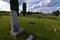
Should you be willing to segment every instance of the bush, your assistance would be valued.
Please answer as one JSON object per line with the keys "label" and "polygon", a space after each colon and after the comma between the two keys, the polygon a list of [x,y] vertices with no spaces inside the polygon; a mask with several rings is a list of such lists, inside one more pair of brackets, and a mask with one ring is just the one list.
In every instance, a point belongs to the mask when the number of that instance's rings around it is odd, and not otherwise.
{"label": "bush", "polygon": [[41,18],[41,16],[38,16],[38,18]]}
{"label": "bush", "polygon": [[59,10],[56,11],[55,12],[54,10],[53,15],[58,16],[59,14]]}
{"label": "bush", "polygon": [[0,17],[2,16],[1,14]]}

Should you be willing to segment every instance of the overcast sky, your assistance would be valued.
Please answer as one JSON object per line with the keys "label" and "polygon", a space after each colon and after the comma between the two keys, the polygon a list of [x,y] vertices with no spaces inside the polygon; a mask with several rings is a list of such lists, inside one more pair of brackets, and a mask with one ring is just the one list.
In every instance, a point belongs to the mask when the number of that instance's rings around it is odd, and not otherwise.
{"label": "overcast sky", "polygon": [[[32,11],[36,12],[36,11],[40,12],[51,13],[56,10],[60,10],[60,0],[19,0],[19,9],[21,12],[22,8],[22,3],[25,2],[26,2],[27,6],[27,11],[30,10],[28,11]],[[9,4],[10,0],[0,0],[0,11],[10,11],[10,2]]]}

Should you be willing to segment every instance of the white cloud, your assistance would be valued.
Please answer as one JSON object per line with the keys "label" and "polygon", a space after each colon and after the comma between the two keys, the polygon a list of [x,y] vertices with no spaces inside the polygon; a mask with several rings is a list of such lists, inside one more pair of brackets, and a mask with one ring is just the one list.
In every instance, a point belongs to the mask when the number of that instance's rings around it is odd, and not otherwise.
{"label": "white cloud", "polygon": [[36,2],[40,0],[25,0],[25,2],[31,3],[32,2]]}
{"label": "white cloud", "polygon": [[9,3],[11,1],[9,0],[2,0],[0,1],[4,1]]}
{"label": "white cloud", "polygon": [[22,5],[20,5],[19,8],[20,11],[22,11]]}
{"label": "white cloud", "polygon": [[50,0],[45,0],[41,1],[38,5],[38,6],[41,5],[39,6],[44,6],[50,3],[52,1]]}
{"label": "white cloud", "polygon": [[9,4],[5,2],[0,0],[0,11],[10,11],[10,5]]}
{"label": "white cloud", "polygon": [[[46,13],[53,12],[55,10],[60,10],[60,0],[19,0],[19,10],[22,11],[22,6],[23,2],[26,2],[27,4],[27,11],[35,11],[36,13],[36,11],[40,12],[41,11]],[[1,10],[6,11],[10,11],[10,6],[9,1],[11,0],[0,0],[0,12]]]}
{"label": "white cloud", "polygon": [[46,13],[51,13],[56,10],[58,9],[55,7],[42,7],[40,8],[35,9],[32,11],[38,12],[36,11]]}
{"label": "white cloud", "polygon": [[41,1],[40,2],[40,3],[34,5],[30,8],[36,9],[34,8],[40,8],[47,5],[52,1],[50,0],[43,0]]}

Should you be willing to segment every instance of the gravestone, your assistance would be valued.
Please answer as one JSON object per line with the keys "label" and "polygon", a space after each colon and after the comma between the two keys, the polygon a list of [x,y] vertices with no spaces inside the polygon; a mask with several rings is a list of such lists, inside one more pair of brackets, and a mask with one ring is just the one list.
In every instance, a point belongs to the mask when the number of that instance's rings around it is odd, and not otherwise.
{"label": "gravestone", "polygon": [[56,27],[54,25],[54,21],[52,21],[51,26],[52,26],[52,30],[56,33],[57,31]]}
{"label": "gravestone", "polygon": [[32,20],[31,19],[29,23],[32,24],[37,24]]}
{"label": "gravestone", "polygon": [[29,35],[29,37],[25,40],[33,40],[34,36],[33,35]]}
{"label": "gravestone", "polygon": [[48,14],[44,14],[46,15],[46,19],[48,19]]}
{"label": "gravestone", "polygon": [[55,33],[57,32],[57,30],[54,26],[53,24],[52,27],[52,28]]}
{"label": "gravestone", "polygon": [[57,19],[60,19],[60,12],[59,15],[58,14]]}
{"label": "gravestone", "polygon": [[22,31],[23,33],[23,29],[21,29],[19,24],[18,21],[17,12],[14,10],[12,10],[10,14],[11,18],[11,32],[10,30],[11,35],[16,36],[20,34]]}
{"label": "gravestone", "polygon": [[10,12],[11,20],[11,29],[10,33],[12,36],[16,36],[20,34],[22,31],[23,33],[23,29],[20,28],[20,26],[18,22],[18,14],[19,10],[18,5],[18,0],[13,1],[15,0],[10,0],[11,13]]}

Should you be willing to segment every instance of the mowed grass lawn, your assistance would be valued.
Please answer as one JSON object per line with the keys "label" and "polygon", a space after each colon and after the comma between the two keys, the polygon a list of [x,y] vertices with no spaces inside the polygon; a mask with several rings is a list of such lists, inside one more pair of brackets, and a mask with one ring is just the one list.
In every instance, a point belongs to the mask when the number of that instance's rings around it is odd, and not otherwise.
{"label": "mowed grass lawn", "polygon": [[[11,29],[10,18],[10,16],[3,16],[1,17],[0,18],[0,40],[26,40],[26,38],[27,38],[29,34],[33,34],[34,36],[34,40],[60,40],[60,21],[56,19],[50,19],[52,18],[45,19],[47,18],[42,18],[28,17],[18,17],[18,20],[21,28],[22,28],[26,31],[24,32],[20,35],[18,36],[20,37],[15,38],[14,36],[14,38],[10,36],[10,33],[9,33]],[[55,32],[54,32],[52,27],[51,26],[52,21],[54,21],[54,26],[57,30],[56,34]],[[30,24],[29,21],[32,20],[37,24]]]}

